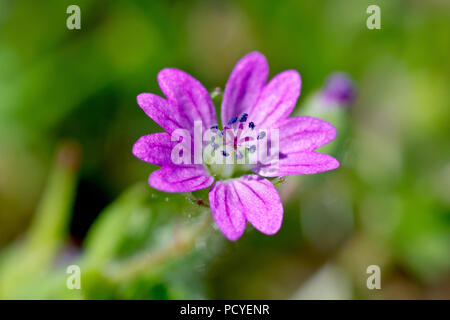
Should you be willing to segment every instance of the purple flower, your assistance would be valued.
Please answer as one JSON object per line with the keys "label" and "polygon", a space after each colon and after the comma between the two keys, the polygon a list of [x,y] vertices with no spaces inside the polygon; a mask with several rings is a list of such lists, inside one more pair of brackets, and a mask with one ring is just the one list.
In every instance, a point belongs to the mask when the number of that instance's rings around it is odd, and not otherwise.
{"label": "purple flower", "polygon": [[346,73],[337,72],[332,74],[328,77],[326,82],[321,92],[321,98],[326,102],[332,105],[349,106],[354,102],[356,95],[354,84],[352,80]]}
{"label": "purple flower", "polygon": [[[244,232],[247,221],[264,234],[275,234],[281,226],[283,215],[283,207],[279,196],[273,184],[264,177],[275,177],[299,174],[313,174],[334,169],[339,166],[338,161],[329,155],[318,153],[313,150],[335,139],[336,131],[332,124],[316,118],[305,116],[288,118],[295,106],[301,90],[301,79],[297,71],[290,70],[280,73],[267,83],[268,65],[264,56],[257,51],[248,54],[239,61],[232,72],[225,87],[221,110],[222,129],[218,126],[214,105],[206,89],[195,79],[183,71],[176,69],[163,69],[158,75],[158,83],[167,100],[148,92],[137,96],[137,102],[147,115],[167,131],[141,137],[133,147],[133,154],[143,161],[163,167],[150,174],[149,183],[152,187],[167,192],[188,192],[203,189],[213,185],[209,191],[209,200],[213,217],[219,229],[230,240],[237,240]],[[269,145],[275,141],[270,134],[272,129],[278,129],[279,156],[276,161],[260,162],[250,166],[236,165],[209,166],[205,164],[175,164],[171,159],[171,153],[177,141],[172,141],[171,134],[178,128],[186,129],[194,137],[194,121],[200,120],[204,131],[210,129],[215,134],[208,143],[212,146],[213,152],[220,150],[219,156],[229,159],[234,156],[238,160],[255,153],[256,146],[242,147],[243,143],[252,143],[267,139]],[[223,142],[231,134],[233,143]],[[257,138],[253,139],[250,134],[257,131]],[[233,136],[232,129],[239,133]]]}

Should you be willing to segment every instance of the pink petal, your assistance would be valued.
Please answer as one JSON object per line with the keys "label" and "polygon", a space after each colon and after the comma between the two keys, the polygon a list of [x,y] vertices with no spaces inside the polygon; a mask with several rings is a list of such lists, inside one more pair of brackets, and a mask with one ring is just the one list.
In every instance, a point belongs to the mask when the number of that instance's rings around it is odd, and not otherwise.
{"label": "pink petal", "polygon": [[210,190],[209,194],[209,198],[212,214],[216,224],[220,230],[229,240],[234,241],[241,237],[246,227],[246,220],[244,216],[244,209],[237,195],[235,190],[230,182],[217,181]]}
{"label": "pink petal", "polygon": [[280,229],[283,217],[283,209],[281,201],[277,191],[271,182],[264,178],[253,175],[246,175],[237,180],[234,184],[234,186],[239,198],[245,209],[245,217],[256,229],[265,234],[271,235],[276,233]]}
{"label": "pink petal", "polygon": [[146,114],[164,129],[171,134],[176,128],[183,128],[189,130],[191,133],[192,129],[190,122],[188,122],[179,109],[179,107],[156,95],[149,93],[142,93],[137,96],[137,103],[143,110]]}
{"label": "pink petal", "polygon": [[301,116],[299,117],[294,117],[286,119],[280,122],[279,127],[279,144],[280,152],[285,153],[312,151],[324,145],[333,140],[336,136],[336,129],[329,123],[323,120],[317,118],[306,116]]}
{"label": "pink petal", "polygon": [[315,152],[297,152],[284,155],[280,154],[278,165],[273,164],[263,166],[253,169],[253,171],[263,176],[270,177],[304,174],[313,174],[327,171],[335,169],[339,167],[339,162],[334,158],[328,155]]}
{"label": "pink petal", "polygon": [[158,82],[162,91],[169,101],[170,102],[178,106],[184,121],[188,122],[193,129],[194,125],[194,121],[202,121],[204,131],[217,123],[215,108],[208,92],[201,83],[188,74],[180,70],[172,68],[160,70],[158,77]]}
{"label": "pink petal", "polygon": [[208,175],[204,167],[199,165],[195,166],[191,166],[163,167],[160,169],[153,172],[149,178],[149,184],[156,189],[167,192],[187,192],[199,190],[206,188],[212,184],[214,180],[214,178]]}
{"label": "pink petal", "polygon": [[252,52],[243,57],[235,66],[226,84],[221,110],[221,117],[223,125],[226,125],[228,121],[234,117],[238,117],[243,113],[249,111],[256,102],[267,79],[268,71],[268,65],[264,55],[258,52]]}
{"label": "pink petal", "polygon": [[168,166],[174,165],[171,159],[171,154],[173,146],[177,142],[172,142],[169,134],[165,132],[163,133],[158,133],[147,135],[142,137],[134,144],[132,152],[138,158],[143,161],[153,164],[163,166],[165,165]]}
{"label": "pink petal", "polygon": [[299,73],[294,70],[287,70],[274,77],[264,88],[258,100],[249,113],[249,119],[254,122],[257,127],[266,129],[274,127],[277,127],[279,121],[286,119],[291,113],[295,106],[300,93],[301,85],[301,79]]}
{"label": "pink petal", "polygon": [[245,220],[249,221],[257,230],[268,235],[275,234],[281,226],[283,214],[283,210],[280,198],[274,186],[266,179],[253,175],[247,175],[235,180],[221,181],[216,182],[209,194],[210,204],[214,220],[221,231],[228,239],[233,241],[239,238],[243,233],[245,229]]}

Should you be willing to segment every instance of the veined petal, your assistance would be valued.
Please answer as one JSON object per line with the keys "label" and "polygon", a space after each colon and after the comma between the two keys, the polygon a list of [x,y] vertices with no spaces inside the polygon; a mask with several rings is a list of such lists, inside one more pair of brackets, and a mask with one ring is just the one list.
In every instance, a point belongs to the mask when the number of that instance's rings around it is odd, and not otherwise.
{"label": "veined petal", "polygon": [[164,166],[169,166],[174,165],[171,159],[171,154],[173,146],[176,142],[171,142],[171,137],[168,133],[164,132],[165,133],[158,133],[147,135],[142,137],[134,144],[132,152],[139,159],[146,162],[157,165]]}
{"label": "veined petal", "polygon": [[217,120],[214,106],[209,94],[200,82],[185,72],[174,68],[168,68],[160,71],[158,75],[158,82],[162,91],[169,101],[178,106],[184,121],[190,123],[192,129],[194,126],[194,121],[202,121],[203,128],[204,130],[209,129],[212,125],[217,123]]}
{"label": "veined petal", "polygon": [[244,216],[244,209],[233,187],[231,182],[217,181],[213,186],[209,192],[209,198],[212,214],[216,224],[221,232],[230,240],[234,241],[241,237],[246,227],[246,220]]}
{"label": "veined petal", "polygon": [[293,110],[300,94],[301,84],[301,79],[299,73],[294,70],[287,70],[277,75],[264,87],[258,100],[249,113],[249,119],[261,128],[274,128],[278,127],[278,122],[287,118]]}
{"label": "veined petal", "polygon": [[294,152],[301,152],[312,151],[332,141],[336,136],[336,129],[329,123],[320,119],[308,116],[300,116],[286,119],[280,122],[279,127],[279,139],[280,137],[279,146],[280,152],[286,154]]}
{"label": "veined petal", "polygon": [[212,184],[214,180],[214,178],[208,175],[204,167],[200,165],[193,165],[189,166],[180,166],[172,167],[166,166],[153,172],[149,178],[149,184],[156,189],[167,192],[187,192],[199,190],[206,188]]}
{"label": "veined petal", "polygon": [[248,112],[256,102],[266,82],[268,74],[268,65],[264,55],[258,52],[251,52],[242,58],[235,66],[226,84],[221,110],[222,125],[226,125],[229,120],[240,115],[245,112]]}
{"label": "veined petal", "polygon": [[189,130],[191,133],[192,127],[190,122],[188,122],[185,116],[183,116],[178,106],[154,94],[148,93],[142,93],[137,96],[137,103],[143,110],[146,114],[164,129],[171,134],[175,129],[181,128]]}
{"label": "veined petal", "polygon": [[256,229],[265,234],[271,235],[276,233],[280,229],[283,217],[283,209],[281,201],[277,191],[271,182],[264,178],[253,175],[246,175],[236,180],[233,186],[245,210],[245,217]]}
{"label": "veined petal", "polygon": [[269,164],[260,166],[253,169],[254,172],[267,177],[273,177],[290,175],[313,174],[332,170],[339,167],[339,162],[334,158],[326,154],[314,152],[293,152],[295,153],[282,154],[281,152],[279,162],[273,161]]}
{"label": "veined petal", "polygon": [[278,193],[272,184],[266,179],[253,175],[247,175],[235,180],[223,181],[217,181],[209,193],[210,205],[215,222],[221,231],[228,239],[233,241],[239,238],[243,233],[245,229],[245,221],[249,221],[257,230],[268,235],[275,234],[281,226],[283,214],[283,208]]}

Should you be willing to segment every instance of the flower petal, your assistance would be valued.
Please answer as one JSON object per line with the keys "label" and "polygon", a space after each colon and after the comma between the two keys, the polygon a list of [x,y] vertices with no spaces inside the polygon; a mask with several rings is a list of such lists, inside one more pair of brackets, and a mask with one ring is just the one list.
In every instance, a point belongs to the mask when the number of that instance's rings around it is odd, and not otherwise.
{"label": "flower petal", "polygon": [[171,159],[171,154],[173,146],[176,142],[171,142],[171,137],[168,133],[164,132],[165,133],[158,133],[147,135],[142,137],[134,144],[132,152],[139,159],[146,162],[157,165],[164,166],[169,166],[174,165]]}
{"label": "flower petal", "polygon": [[251,52],[242,58],[235,66],[226,84],[221,110],[222,125],[226,125],[229,120],[240,115],[245,112],[248,112],[256,102],[266,82],[268,73],[268,65],[264,55],[258,52]]}
{"label": "flower petal", "polygon": [[256,229],[265,234],[271,235],[277,233],[281,226],[283,217],[283,209],[281,201],[277,191],[271,182],[264,178],[253,175],[246,175],[235,181],[233,185],[244,208],[245,217]]}
{"label": "flower petal", "polygon": [[178,106],[156,95],[149,93],[142,93],[137,96],[137,103],[143,110],[146,114],[164,129],[171,134],[175,129],[182,128],[192,131],[192,126],[182,114]]}
{"label": "flower petal", "polygon": [[212,184],[214,180],[214,178],[208,175],[204,167],[199,165],[193,165],[189,166],[184,166],[170,167],[166,166],[152,173],[149,178],[149,184],[156,189],[167,192],[187,192],[199,190],[206,188]]}
{"label": "flower petal", "polygon": [[248,220],[257,230],[268,235],[275,234],[281,226],[283,214],[283,208],[278,193],[272,184],[266,179],[253,175],[247,175],[235,180],[223,181],[217,181],[209,193],[210,205],[215,222],[224,235],[229,239],[233,241],[239,238],[243,233],[245,229],[245,221]]}
{"label": "flower petal", "polygon": [[210,190],[209,194],[209,198],[212,214],[216,224],[220,230],[229,240],[234,241],[241,237],[246,227],[246,220],[244,216],[244,209],[235,191],[230,182],[217,181]]}
{"label": "flower petal", "polygon": [[158,75],[158,82],[162,91],[169,101],[178,106],[183,117],[183,120],[188,122],[192,129],[194,126],[194,121],[202,121],[204,131],[217,123],[217,120],[214,105],[207,90],[203,86],[201,83],[185,72],[174,68],[168,68],[160,71]]}
{"label": "flower petal", "polygon": [[276,128],[279,121],[287,118],[291,113],[295,106],[300,93],[301,85],[301,79],[299,73],[294,70],[287,70],[277,75],[264,87],[258,100],[249,113],[249,117],[258,127],[267,129],[272,127]]}
{"label": "flower petal", "polygon": [[336,129],[329,123],[320,119],[308,116],[300,116],[286,119],[280,122],[279,129],[279,139],[280,137],[279,146],[280,152],[287,154],[293,152],[308,151],[312,151],[332,141],[336,136]]}
{"label": "flower petal", "polygon": [[339,162],[334,158],[326,154],[314,152],[293,152],[295,153],[281,154],[278,163],[274,160],[270,164],[259,166],[252,171],[266,177],[272,177],[303,174],[313,174],[327,171],[335,169],[339,167]]}

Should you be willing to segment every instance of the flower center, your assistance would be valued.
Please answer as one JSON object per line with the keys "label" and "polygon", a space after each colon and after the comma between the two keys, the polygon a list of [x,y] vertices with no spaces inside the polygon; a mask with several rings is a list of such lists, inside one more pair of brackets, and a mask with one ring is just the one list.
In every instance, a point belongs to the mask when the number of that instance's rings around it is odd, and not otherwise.
{"label": "flower center", "polygon": [[229,178],[241,175],[249,171],[257,162],[257,151],[259,143],[266,138],[266,132],[256,130],[256,126],[254,122],[248,120],[248,113],[243,113],[242,115],[231,118],[221,131],[217,125],[212,126],[207,134],[207,144],[203,150],[203,156],[204,162],[212,175],[218,176],[222,178]]}

